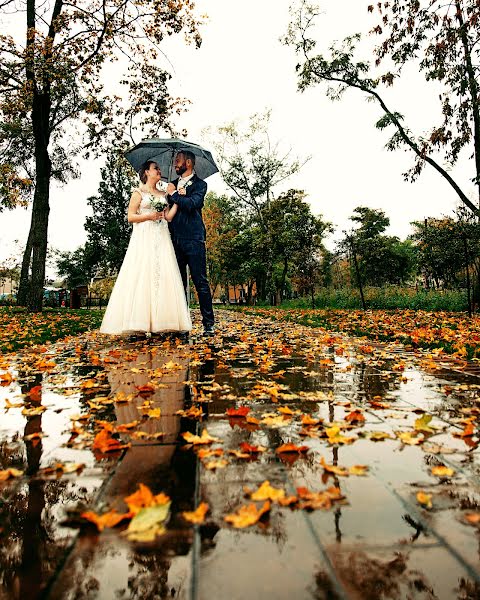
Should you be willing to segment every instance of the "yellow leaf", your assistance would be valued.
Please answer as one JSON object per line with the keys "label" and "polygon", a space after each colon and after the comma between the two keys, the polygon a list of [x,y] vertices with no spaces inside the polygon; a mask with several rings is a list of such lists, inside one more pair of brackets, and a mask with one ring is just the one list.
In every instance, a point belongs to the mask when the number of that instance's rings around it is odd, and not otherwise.
{"label": "yellow leaf", "polygon": [[414,427],[416,431],[423,431],[429,433],[435,433],[435,429],[433,427],[429,426],[430,421],[432,420],[433,416],[426,413],[419,418],[415,420],[415,424]]}
{"label": "yellow leaf", "polygon": [[7,468],[9,469],[1,470],[0,473],[0,481],[5,481],[11,478],[18,477],[22,476],[24,471],[13,468]]}
{"label": "yellow leaf", "polygon": [[271,505],[268,499],[259,510],[255,504],[245,505],[241,506],[236,513],[229,514],[224,517],[225,521],[232,524],[236,528],[244,528],[257,523],[262,516],[270,511]]}
{"label": "yellow leaf", "polygon": [[147,411],[144,413],[150,418],[160,418],[161,414],[161,409],[159,408],[155,408]]}
{"label": "yellow leaf", "polygon": [[354,465],[350,467],[349,468],[349,473],[350,475],[359,476],[365,476],[370,468],[366,465]]}
{"label": "yellow leaf", "polygon": [[209,435],[206,427],[202,432],[201,436],[195,435],[189,432],[182,433],[182,437],[189,443],[196,445],[210,444],[214,442],[222,443],[222,440]]}
{"label": "yellow leaf", "polygon": [[433,507],[432,502],[432,495],[421,491],[416,494],[416,498],[419,504],[425,507],[425,508],[430,509]]}
{"label": "yellow leaf", "polygon": [[209,509],[209,505],[203,501],[195,511],[183,511],[182,516],[188,521],[194,524],[200,524],[204,522],[207,513]]}
{"label": "yellow leaf", "polygon": [[285,491],[279,488],[275,488],[271,486],[268,480],[265,480],[256,491],[250,494],[250,498],[255,501],[262,501],[267,500],[278,501],[285,497]]}
{"label": "yellow leaf", "polygon": [[440,477],[449,477],[453,476],[455,472],[454,469],[448,467],[443,465],[439,466],[436,466],[432,467],[431,472],[432,475]]}

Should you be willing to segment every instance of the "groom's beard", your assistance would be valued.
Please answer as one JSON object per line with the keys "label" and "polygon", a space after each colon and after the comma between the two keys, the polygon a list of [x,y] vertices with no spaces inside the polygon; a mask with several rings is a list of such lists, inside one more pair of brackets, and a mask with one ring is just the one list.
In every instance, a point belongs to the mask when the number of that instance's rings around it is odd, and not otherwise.
{"label": "groom's beard", "polygon": [[183,166],[175,168],[176,174],[179,176],[183,175],[183,173],[187,170],[186,166]]}

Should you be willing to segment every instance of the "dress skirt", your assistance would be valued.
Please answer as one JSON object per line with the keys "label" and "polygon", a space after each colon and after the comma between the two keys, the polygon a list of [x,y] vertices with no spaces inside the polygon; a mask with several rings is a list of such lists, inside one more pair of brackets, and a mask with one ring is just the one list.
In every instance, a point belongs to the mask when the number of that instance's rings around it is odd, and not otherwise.
{"label": "dress skirt", "polygon": [[156,221],[148,221],[133,223],[133,230],[126,254],[115,284],[99,332],[109,334],[124,334],[140,332],[186,332],[191,330],[192,324],[186,301],[185,293],[166,220]]}

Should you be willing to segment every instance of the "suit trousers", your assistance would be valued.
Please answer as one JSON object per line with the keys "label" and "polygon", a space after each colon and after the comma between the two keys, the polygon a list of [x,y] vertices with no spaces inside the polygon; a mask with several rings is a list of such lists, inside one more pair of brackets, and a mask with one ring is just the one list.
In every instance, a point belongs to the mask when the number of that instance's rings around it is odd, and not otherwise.
{"label": "suit trousers", "polygon": [[203,325],[205,327],[210,327],[214,325],[214,315],[212,303],[212,298],[206,272],[206,247],[204,241],[179,238],[172,238],[173,244],[185,291],[187,290],[187,265],[190,270],[190,274],[198,296]]}

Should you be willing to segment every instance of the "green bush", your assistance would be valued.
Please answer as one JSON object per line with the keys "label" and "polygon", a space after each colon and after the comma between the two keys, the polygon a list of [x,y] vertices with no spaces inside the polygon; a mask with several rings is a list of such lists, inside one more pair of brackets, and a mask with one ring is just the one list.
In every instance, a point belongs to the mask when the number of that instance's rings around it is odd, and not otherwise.
{"label": "green bush", "polygon": [[[467,310],[467,299],[465,290],[418,290],[414,288],[393,286],[386,286],[382,287],[367,287],[364,291],[365,300],[368,309],[410,309],[414,310],[463,312]],[[331,288],[323,288],[315,295],[315,308],[350,309],[362,309],[362,304],[358,289],[350,288],[335,289]],[[287,301],[281,304],[281,308],[311,308],[311,299],[307,297]]]}

